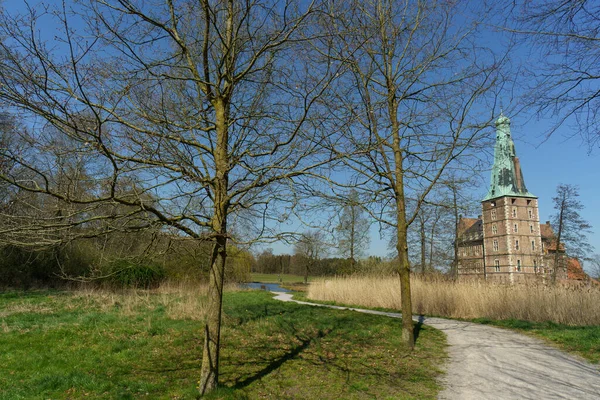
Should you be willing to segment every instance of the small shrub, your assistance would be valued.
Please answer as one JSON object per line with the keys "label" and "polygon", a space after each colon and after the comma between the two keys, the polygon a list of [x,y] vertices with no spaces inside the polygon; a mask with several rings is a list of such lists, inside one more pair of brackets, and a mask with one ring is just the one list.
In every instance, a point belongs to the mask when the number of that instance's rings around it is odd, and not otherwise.
{"label": "small shrub", "polygon": [[111,286],[122,288],[141,288],[148,289],[158,287],[166,277],[164,269],[160,266],[156,264],[140,262],[140,261],[125,259],[121,259],[112,262],[109,266],[109,275],[107,279]]}

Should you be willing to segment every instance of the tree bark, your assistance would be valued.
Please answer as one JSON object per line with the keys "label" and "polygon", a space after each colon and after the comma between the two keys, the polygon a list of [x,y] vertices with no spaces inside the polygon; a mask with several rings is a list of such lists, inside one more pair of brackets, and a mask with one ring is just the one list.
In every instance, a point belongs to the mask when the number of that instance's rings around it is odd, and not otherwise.
{"label": "tree bark", "polygon": [[[458,230],[459,218],[457,196],[457,191],[456,182],[457,181],[453,180],[452,185],[453,202],[454,220],[454,259],[452,265],[452,269],[451,273],[452,279],[456,280],[458,277],[458,236],[459,232]],[[485,252],[483,252],[484,264],[484,276],[485,274]]]}
{"label": "tree bark", "polygon": [[[399,260],[398,271],[400,280],[401,298],[402,324],[402,340],[410,349],[414,349],[414,336],[412,316],[412,306],[410,280],[410,266],[408,257],[406,216],[404,210],[398,212],[397,223],[398,223],[397,236],[397,248]],[[404,199],[397,201],[398,207],[404,207]]]}
{"label": "tree bark", "polygon": [[420,227],[420,240],[421,244],[420,248],[421,252],[421,274],[424,274],[426,269],[425,267],[426,263],[426,241],[425,222],[422,216],[420,219],[419,217]]}
{"label": "tree bark", "polygon": [[391,96],[388,100],[388,105],[392,127],[394,160],[395,166],[394,173],[396,206],[397,216],[397,249],[399,261],[398,270],[400,279],[401,299],[402,323],[402,342],[411,349],[414,349],[414,336],[412,316],[412,306],[410,282],[410,267],[408,255],[407,228],[406,208],[404,186],[403,153],[400,140],[400,128],[397,116],[397,103],[394,96],[395,90],[388,90]]}
{"label": "tree bark", "polygon": [[214,192],[214,214],[212,218],[212,228],[215,240],[211,257],[211,265],[209,277],[208,302],[208,308],[204,328],[204,340],[203,355],[199,385],[199,392],[203,395],[215,389],[218,384],[220,338],[224,273],[227,254],[226,250],[227,242],[228,180],[228,106],[220,97],[213,102],[215,108],[217,141],[214,154],[215,160],[215,177],[213,182]]}
{"label": "tree bark", "polygon": [[219,364],[220,334],[221,323],[224,270],[226,258],[226,236],[219,237],[213,246],[208,295],[208,308],[204,328],[204,340],[201,373],[199,388],[201,395],[205,395],[216,388],[218,384]]}

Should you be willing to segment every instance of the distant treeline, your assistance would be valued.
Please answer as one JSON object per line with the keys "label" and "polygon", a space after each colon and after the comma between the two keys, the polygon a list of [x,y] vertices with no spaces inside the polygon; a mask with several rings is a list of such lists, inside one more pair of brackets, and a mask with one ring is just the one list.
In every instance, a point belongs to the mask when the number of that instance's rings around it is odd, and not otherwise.
{"label": "distant treeline", "polygon": [[332,276],[334,275],[343,276],[362,273],[387,275],[394,272],[394,266],[392,262],[383,260],[379,257],[369,257],[365,259],[354,261],[350,259],[340,258],[335,258],[311,259],[305,256],[299,254],[289,255],[285,254],[281,255],[274,255],[270,249],[259,254],[253,267],[252,272],[262,273],[304,275],[308,267],[310,276]]}
{"label": "distant treeline", "polygon": [[[209,268],[207,256],[211,250],[210,242],[197,240],[185,239],[155,232],[114,234],[74,240],[68,243],[39,249],[23,246],[7,245],[0,247],[0,287],[30,288],[35,287],[57,287],[76,282],[87,282],[92,285],[119,287],[125,286],[146,287],[156,286],[164,281],[202,281],[207,279]],[[232,282],[246,281],[255,262],[253,254],[230,245],[225,280]]]}

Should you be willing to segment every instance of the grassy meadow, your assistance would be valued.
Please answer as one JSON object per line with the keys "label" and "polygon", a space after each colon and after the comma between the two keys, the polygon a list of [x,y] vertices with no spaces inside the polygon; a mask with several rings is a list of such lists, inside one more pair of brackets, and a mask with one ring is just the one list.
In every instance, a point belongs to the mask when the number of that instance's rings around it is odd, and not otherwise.
{"label": "grassy meadow", "polygon": [[[201,325],[204,309],[205,289],[178,286],[146,291],[109,292],[96,290],[3,292],[0,297],[0,399],[68,399],[79,398],[102,399],[193,399],[197,397],[196,388],[202,349]],[[411,353],[400,344],[400,320],[345,311],[319,309],[274,301],[268,292],[227,290],[224,300],[221,363],[221,389],[209,398],[238,399],[270,398],[289,399],[435,398],[439,388],[437,381],[445,358],[445,338],[441,332],[423,326],[418,328],[417,349]]]}
{"label": "grassy meadow", "polygon": [[[457,282],[439,279],[422,279],[413,275],[412,288],[413,313],[468,320],[513,329],[545,339],[563,349],[582,356],[595,363],[600,362],[600,291],[599,287],[577,288],[544,286],[502,285],[481,281]],[[351,277],[347,278],[334,278],[312,283],[305,297],[310,300],[372,308],[381,308],[397,310],[401,308],[398,277]]]}

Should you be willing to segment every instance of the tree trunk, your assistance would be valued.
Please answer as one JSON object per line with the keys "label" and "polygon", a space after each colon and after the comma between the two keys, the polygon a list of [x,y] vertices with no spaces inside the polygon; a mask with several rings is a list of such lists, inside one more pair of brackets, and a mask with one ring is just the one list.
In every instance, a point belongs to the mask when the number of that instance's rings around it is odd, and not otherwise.
{"label": "tree trunk", "polygon": [[400,279],[401,299],[402,323],[402,340],[410,349],[414,348],[414,336],[412,316],[412,306],[410,282],[410,266],[408,258],[407,233],[406,219],[404,211],[399,211],[397,220],[398,222],[397,238],[398,242],[397,247],[399,262],[398,270]]}
{"label": "tree trunk", "polygon": [[419,217],[420,223],[420,240],[421,244],[420,248],[421,252],[421,274],[424,274],[426,270],[425,266],[426,264],[426,239],[425,222],[422,216],[420,219]]}
{"label": "tree trunk", "polygon": [[566,205],[565,206],[566,197],[563,193],[563,197],[561,202],[561,206],[559,212],[559,224],[556,241],[556,247],[555,251],[554,264],[552,276],[552,280],[554,284],[556,283],[557,273],[559,266],[559,260],[562,260],[559,256],[560,242],[562,234],[563,226],[563,215]]}
{"label": "tree trunk", "polygon": [[351,205],[351,225],[350,248],[350,256],[351,264],[350,273],[354,273],[355,269],[355,256],[354,252],[355,246],[355,227],[356,223],[355,206],[353,202]]}
{"label": "tree trunk", "polygon": [[309,270],[309,264],[306,264],[304,278],[304,283],[306,286],[308,282]]}
{"label": "tree trunk", "polygon": [[214,195],[214,213],[211,223],[215,240],[211,257],[208,294],[208,307],[204,328],[204,340],[203,355],[199,388],[201,395],[205,395],[216,388],[218,384],[220,336],[224,274],[225,270],[227,237],[228,187],[228,109],[226,103],[218,97],[213,103],[215,108],[217,141],[214,154],[215,160],[215,177],[213,181]]}
{"label": "tree trunk", "polygon": [[[404,186],[403,151],[400,141],[400,126],[397,117],[397,106],[395,97],[392,95],[388,100],[388,104],[392,125],[394,160],[395,167],[394,172],[395,184],[394,191],[396,203],[397,221],[397,249],[399,261],[398,270],[400,279],[402,322],[402,342],[411,349],[414,349],[414,336],[412,316],[412,306],[410,282],[410,265],[408,255],[407,230],[406,210]],[[390,90],[390,93],[395,93],[395,90]]]}
{"label": "tree trunk", "polygon": [[204,340],[202,364],[199,390],[202,395],[204,395],[215,389],[218,384],[220,335],[224,273],[226,257],[226,236],[220,236],[215,243],[211,256],[212,260],[210,272],[208,295],[208,308],[204,326]]}
{"label": "tree trunk", "polygon": [[[459,230],[458,232],[459,216],[457,198],[457,191],[456,182],[457,181],[453,180],[452,185],[453,200],[454,222],[454,259],[453,259],[451,275],[454,280],[458,278],[458,239]],[[484,264],[484,277],[485,275],[485,252],[483,252]]]}

